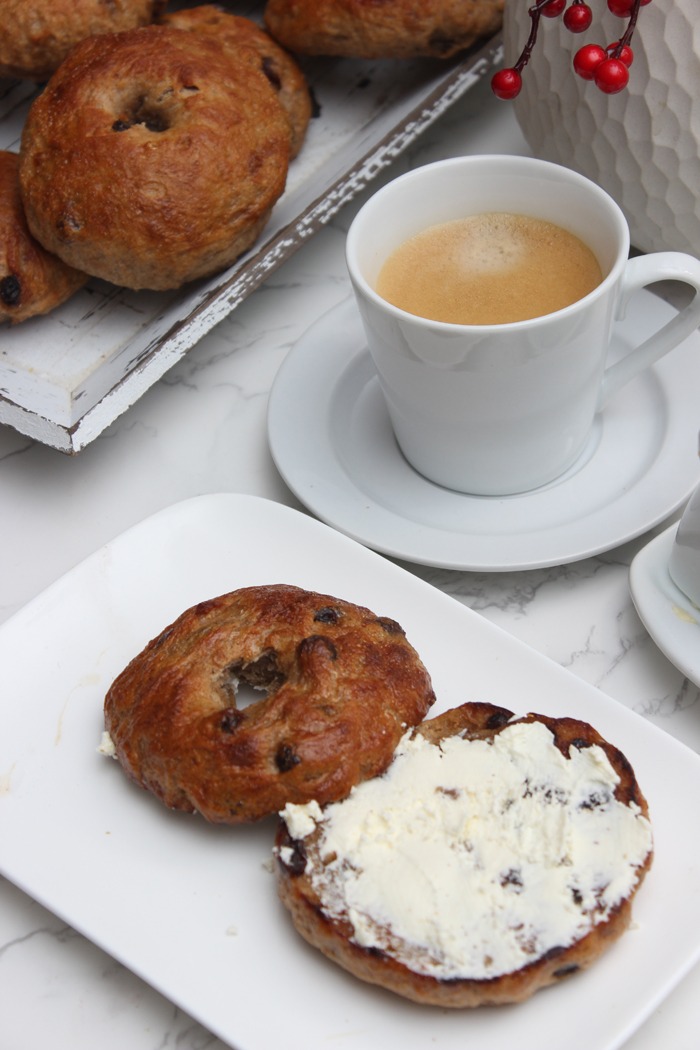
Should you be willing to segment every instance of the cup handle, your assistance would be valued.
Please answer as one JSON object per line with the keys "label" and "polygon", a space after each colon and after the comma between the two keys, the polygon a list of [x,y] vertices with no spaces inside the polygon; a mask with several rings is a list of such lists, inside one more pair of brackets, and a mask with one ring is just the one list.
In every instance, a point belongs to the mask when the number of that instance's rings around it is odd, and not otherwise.
{"label": "cup handle", "polygon": [[689,285],[695,293],[690,303],[660,329],[619,361],[607,368],[604,374],[598,410],[624,385],[634,376],[654,363],[674,348],[700,326],[700,261],[689,254],[677,252],[660,252],[629,259],[622,280],[621,296],[616,321],[623,320],[629,299],[633,293],[653,283],[666,280],[680,281]]}

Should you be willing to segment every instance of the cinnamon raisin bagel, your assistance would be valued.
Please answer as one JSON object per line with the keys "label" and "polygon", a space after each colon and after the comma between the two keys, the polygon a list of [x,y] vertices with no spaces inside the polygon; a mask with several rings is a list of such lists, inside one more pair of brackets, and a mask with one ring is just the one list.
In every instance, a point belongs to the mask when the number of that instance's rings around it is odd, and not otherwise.
{"label": "cinnamon raisin bagel", "polygon": [[497,31],[501,26],[504,0],[384,0],[283,0],[267,0],[264,15],[265,24],[271,35],[283,46],[296,53],[370,59],[431,57],[445,59],[467,48],[480,38]]}
{"label": "cinnamon raisin bagel", "polygon": [[[105,726],[124,771],[172,809],[198,812],[211,822],[230,824],[253,821],[280,810],[289,801],[300,803],[316,798],[326,802],[344,797],[357,782],[383,771],[406,727],[421,721],[434,699],[428,674],[398,624],[367,609],[330,596],[283,584],[244,588],[193,606],[162,632],[122,671],[109,690],[104,704]],[[236,706],[239,682],[263,691],[263,698],[247,706]]]}
{"label": "cinnamon raisin bagel", "polygon": [[7,321],[17,323],[51,311],[69,298],[86,283],[86,275],[66,265],[58,258],[45,251],[31,235],[27,226],[20,194],[17,155],[8,151],[0,151],[0,322]]}
{"label": "cinnamon raisin bagel", "polygon": [[86,0],[0,0],[0,77],[45,81],[58,67],[75,44],[89,36],[147,25],[163,7],[166,0]]}
{"label": "cinnamon raisin bagel", "polygon": [[510,711],[487,704],[467,704],[428,721],[404,736],[386,773],[357,787],[346,800],[321,808],[317,803],[285,807],[276,846],[279,892],[300,934],[329,958],[357,977],[420,1003],[455,1008],[518,1002],[590,965],[624,932],[630,921],[632,901],[652,862],[652,837],[647,805],[627,759],[586,723],[531,714],[514,720]]}
{"label": "cinnamon raisin bagel", "polygon": [[76,46],[32,104],[23,131],[20,153],[20,179],[27,222],[36,239],[71,266],[119,285],[135,289],[169,289],[225,268],[255,241],[285,185],[290,145],[289,122],[267,77],[250,62],[234,61],[207,35],[154,25],[93,37]]}
{"label": "cinnamon raisin bagel", "polygon": [[195,8],[188,8],[165,14],[160,20],[161,24],[204,33],[216,39],[220,45],[240,56],[253,61],[268,78],[278,94],[279,100],[289,118],[292,139],[291,146],[291,157],[297,156],[303,143],[312,111],[311,97],[305,77],[294,59],[271,38],[259,25],[247,18],[235,15],[211,4],[205,4]]}

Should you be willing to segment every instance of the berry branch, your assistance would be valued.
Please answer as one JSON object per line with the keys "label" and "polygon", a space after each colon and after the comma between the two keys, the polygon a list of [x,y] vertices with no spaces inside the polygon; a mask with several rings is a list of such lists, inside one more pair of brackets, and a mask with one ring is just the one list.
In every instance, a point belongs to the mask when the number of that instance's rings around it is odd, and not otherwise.
{"label": "berry branch", "polygon": [[[593,81],[600,90],[607,94],[614,94],[625,89],[629,80],[629,72],[634,56],[630,43],[636,26],[640,8],[652,0],[606,0],[608,9],[615,15],[627,21],[627,26],[618,40],[604,47],[598,44],[585,44],[574,54],[573,67],[576,74],[586,80]],[[586,0],[571,0],[567,7],[567,0],[537,0],[528,10],[531,26],[527,41],[518,59],[512,67],[501,69],[492,76],[491,86],[494,93],[500,99],[511,100],[518,96],[522,87],[522,71],[529,62],[536,44],[542,16],[552,19],[562,16],[563,23],[567,30],[575,34],[587,31],[593,22],[592,10]]]}

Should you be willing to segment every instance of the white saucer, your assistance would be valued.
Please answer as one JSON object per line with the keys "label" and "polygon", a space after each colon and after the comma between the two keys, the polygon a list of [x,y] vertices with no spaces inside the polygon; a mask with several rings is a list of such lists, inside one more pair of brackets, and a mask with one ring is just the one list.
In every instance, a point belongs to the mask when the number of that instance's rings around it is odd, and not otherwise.
{"label": "white saucer", "polygon": [[[700,388],[700,335],[696,332],[658,364],[625,386],[597,420],[589,444],[576,464],[558,480],[531,493],[503,498],[464,495],[431,483],[411,468],[397,446],[353,299],[348,299],[320,318],[296,344],[280,369],[269,398],[268,430],[271,452],[282,477],[299,499],[323,521],[379,552],[420,564],[466,570],[505,571],[568,563],[613,548],[655,526],[684,502],[699,482],[697,392]],[[676,312],[672,307],[645,290],[630,302],[625,323],[619,325],[613,352],[620,354],[650,334]]]}
{"label": "white saucer", "polygon": [[674,583],[668,571],[668,564],[678,526],[677,522],[647,544],[634,558],[630,570],[630,586],[632,597],[640,619],[660,650],[691,681],[700,688],[700,610]]}

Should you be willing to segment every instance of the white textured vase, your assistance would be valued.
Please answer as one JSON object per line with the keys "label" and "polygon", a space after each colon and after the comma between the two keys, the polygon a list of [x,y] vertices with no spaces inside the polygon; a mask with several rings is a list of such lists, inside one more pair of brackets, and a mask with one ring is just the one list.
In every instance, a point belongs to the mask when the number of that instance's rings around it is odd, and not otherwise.
{"label": "white textured vase", "polygon": [[[534,155],[568,166],[597,182],[618,202],[630,224],[632,243],[642,251],[677,250],[700,256],[700,0],[655,0],[641,9],[632,44],[635,57],[628,87],[617,95],[605,95],[591,82],[584,81],[573,72],[572,57],[584,43],[597,43],[604,47],[619,38],[627,23],[609,12],[604,0],[588,0],[593,12],[593,24],[585,34],[571,34],[558,19],[541,18],[537,43],[523,75],[523,90],[514,103],[519,124]],[[505,65],[514,65],[531,30],[528,12],[532,0],[506,0],[504,23]]]}

